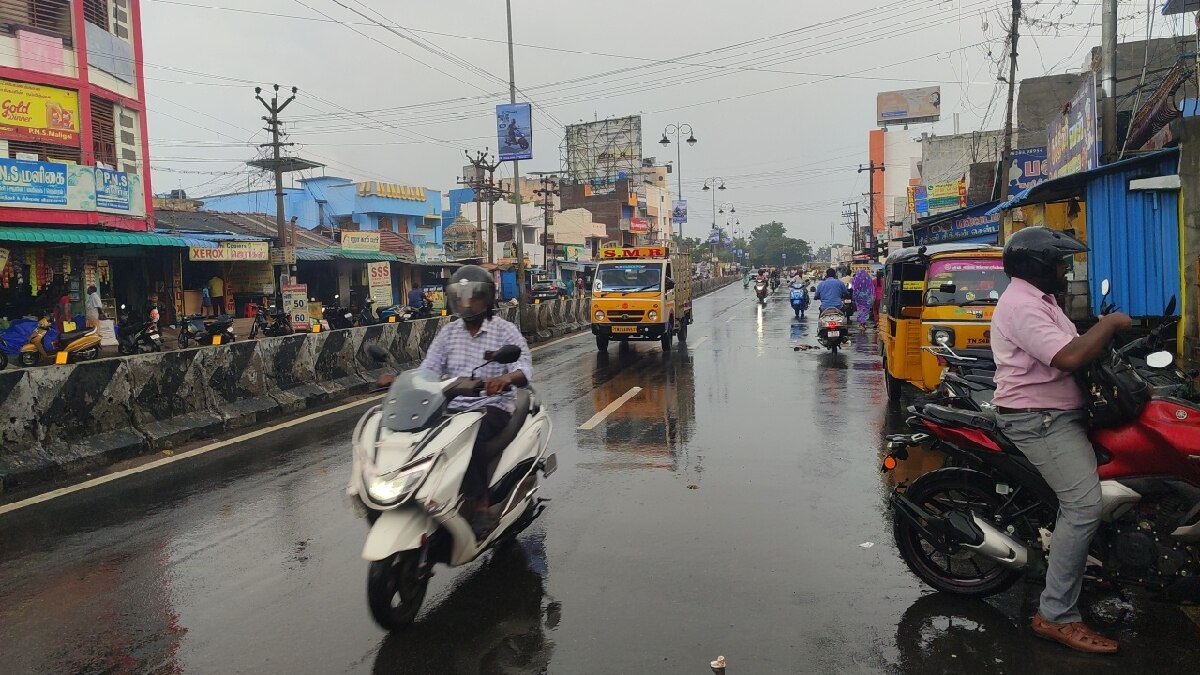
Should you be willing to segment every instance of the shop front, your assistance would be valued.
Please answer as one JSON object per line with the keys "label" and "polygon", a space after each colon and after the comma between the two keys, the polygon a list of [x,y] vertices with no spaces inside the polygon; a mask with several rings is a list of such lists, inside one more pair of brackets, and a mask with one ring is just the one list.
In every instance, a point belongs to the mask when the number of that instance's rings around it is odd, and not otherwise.
{"label": "shop front", "polygon": [[992,202],[937,215],[919,220],[913,227],[913,234],[916,245],[924,245],[946,243],[998,244],[1001,220],[998,215],[987,213],[996,206],[998,202]]}
{"label": "shop front", "polygon": [[[184,314],[228,314],[238,317],[250,316],[249,305],[270,304],[270,299],[275,293],[274,269],[270,261],[270,242],[243,236],[234,239],[232,235],[202,235],[211,245],[206,247],[196,246],[188,247],[187,262],[183,267],[181,308]],[[209,298],[209,309],[204,306],[205,290]]]}

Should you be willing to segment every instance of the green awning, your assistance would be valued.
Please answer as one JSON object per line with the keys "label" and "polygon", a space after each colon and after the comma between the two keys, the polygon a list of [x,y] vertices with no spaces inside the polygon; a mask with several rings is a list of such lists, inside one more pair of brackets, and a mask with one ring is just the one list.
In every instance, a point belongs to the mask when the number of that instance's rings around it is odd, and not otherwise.
{"label": "green awning", "polygon": [[208,248],[216,247],[213,243],[199,240],[191,241],[182,237],[161,234],[141,232],[124,232],[93,230],[76,230],[24,227],[8,227],[0,226],[0,241],[12,241],[47,244],[67,244],[113,246],[152,246],[186,248],[193,246]]}
{"label": "green awning", "polygon": [[340,249],[332,249],[328,252],[334,257],[349,260],[376,261],[394,261],[399,260],[392,254],[376,251],[352,250]]}

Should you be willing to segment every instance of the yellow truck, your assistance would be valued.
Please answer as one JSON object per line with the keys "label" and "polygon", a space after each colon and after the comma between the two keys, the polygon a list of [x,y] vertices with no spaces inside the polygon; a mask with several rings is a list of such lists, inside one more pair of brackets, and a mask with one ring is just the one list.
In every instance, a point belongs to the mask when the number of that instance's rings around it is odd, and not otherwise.
{"label": "yellow truck", "polygon": [[606,351],[611,340],[659,340],[664,351],[670,351],[672,336],[677,336],[681,343],[686,341],[688,325],[692,322],[692,279],[690,257],[687,253],[672,252],[665,246],[641,247],[606,246],[601,249],[594,280],[590,308],[591,326],[599,351]]}

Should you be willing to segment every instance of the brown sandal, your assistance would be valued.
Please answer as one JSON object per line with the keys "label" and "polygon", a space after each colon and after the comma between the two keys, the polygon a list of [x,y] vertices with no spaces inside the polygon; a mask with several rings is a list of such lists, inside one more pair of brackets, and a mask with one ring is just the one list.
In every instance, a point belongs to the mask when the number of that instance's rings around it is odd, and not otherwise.
{"label": "brown sandal", "polygon": [[1038,612],[1032,619],[1031,626],[1034,633],[1039,637],[1057,642],[1081,652],[1097,654],[1109,654],[1118,652],[1119,645],[1117,641],[1098,634],[1081,622],[1065,623],[1054,623],[1045,621]]}

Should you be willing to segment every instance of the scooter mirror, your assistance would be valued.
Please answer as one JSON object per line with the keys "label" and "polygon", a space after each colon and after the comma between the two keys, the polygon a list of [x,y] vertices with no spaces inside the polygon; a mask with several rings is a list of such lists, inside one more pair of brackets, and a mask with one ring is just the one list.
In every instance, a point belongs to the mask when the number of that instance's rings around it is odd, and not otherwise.
{"label": "scooter mirror", "polygon": [[1102,280],[1101,285],[1101,292],[1102,296],[1106,296],[1110,293],[1111,289],[1111,284],[1108,278]]}
{"label": "scooter mirror", "polygon": [[1146,363],[1148,367],[1158,369],[1169,367],[1173,362],[1173,355],[1169,352],[1165,351],[1161,351],[1150,354],[1146,358]]}
{"label": "scooter mirror", "polygon": [[374,360],[378,362],[383,363],[387,361],[389,357],[389,355],[387,351],[378,345],[372,344],[367,347],[366,350],[367,354]]}
{"label": "scooter mirror", "polygon": [[125,304],[122,304],[120,307],[121,310],[125,310],[127,308]]}
{"label": "scooter mirror", "polygon": [[491,360],[496,363],[507,364],[514,363],[520,359],[521,355],[521,348],[516,345],[509,344],[501,347],[494,353]]}
{"label": "scooter mirror", "polygon": [[1169,317],[1173,315],[1175,311],[1176,307],[1176,297],[1173,295],[1169,300],[1164,310],[1163,317]]}

